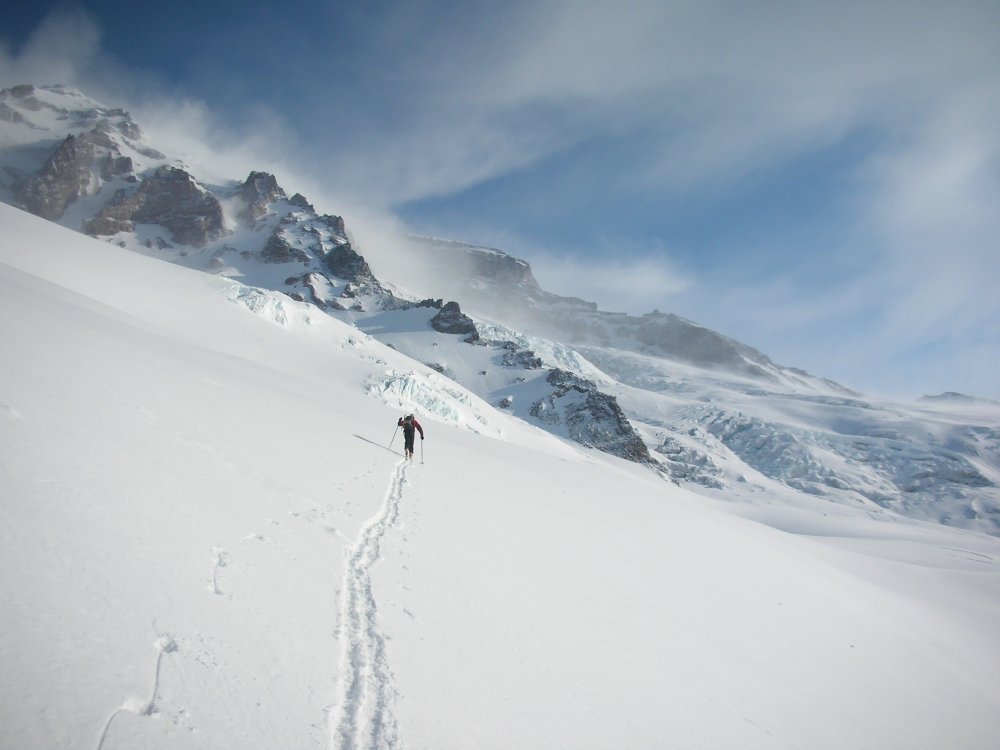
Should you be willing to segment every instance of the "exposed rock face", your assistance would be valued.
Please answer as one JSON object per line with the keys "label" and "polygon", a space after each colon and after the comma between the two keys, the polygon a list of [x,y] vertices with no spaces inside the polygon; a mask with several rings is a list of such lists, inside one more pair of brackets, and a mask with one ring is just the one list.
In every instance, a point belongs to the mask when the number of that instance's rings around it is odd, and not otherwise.
{"label": "exposed rock face", "polygon": [[614,397],[600,392],[594,383],[564,370],[556,369],[551,371],[545,381],[556,388],[553,393],[535,403],[530,410],[532,416],[550,425],[564,425],[571,439],[582,444],[631,461],[647,464],[656,463],[650,455],[646,446],[624,414]]}
{"label": "exposed rock face", "polygon": [[111,235],[123,231],[133,232],[136,223],[158,224],[167,229],[178,243],[202,247],[209,241],[224,236],[223,211],[218,200],[209,192],[201,187],[192,176],[182,169],[164,165],[143,181],[134,193],[119,192],[86,227],[87,232],[94,235]]}
{"label": "exposed rock face", "polygon": [[[309,291],[309,300],[321,309],[345,309],[335,300],[327,300],[323,298],[322,290],[328,281],[325,276],[314,272],[303,275],[301,281]],[[285,281],[289,285],[297,283],[299,279],[293,278]]]}
{"label": "exposed rock face", "polygon": [[58,220],[69,206],[88,190],[93,180],[91,165],[100,150],[108,150],[106,170],[110,173],[123,174],[131,170],[131,160],[127,163],[119,161],[117,148],[107,134],[98,130],[76,136],[70,135],[62,141],[40,170],[25,180],[15,191],[15,200],[18,206],[45,219]]}
{"label": "exposed rock face", "polygon": [[524,369],[540,369],[543,364],[541,359],[535,356],[534,351],[520,348],[514,342],[505,342],[505,347],[507,350],[502,357],[501,364],[506,367],[516,367]]}
{"label": "exposed rock face", "polygon": [[125,156],[117,156],[112,153],[108,153],[100,162],[99,168],[102,179],[109,181],[117,177],[125,177],[131,181],[137,181],[134,172],[134,165],[131,157]]}
{"label": "exposed rock face", "polygon": [[[346,227],[344,219],[340,216],[325,214],[316,217],[316,222],[330,230],[334,234],[340,237],[344,242],[348,242],[346,231]],[[305,205],[311,209],[311,205],[306,202]]]}
{"label": "exposed rock face", "polygon": [[305,198],[299,194],[289,200],[269,175],[252,172],[251,179],[240,188],[244,198],[249,198],[260,206],[267,206],[268,215],[256,221],[256,227],[273,226],[276,207],[284,213],[260,250],[251,256],[266,263],[299,265],[299,270],[285,280],[285,293],[296,294],[326,310],[402,309],[413,306],[412,302],[397,298],[380,283],[364,258],[353,249],[347,235],[343,217],[331,215],[317,215]]}
{"label": "exposed rock face", "polygon": [[[32,175],[13,174],[11,197],[16,205],[50,221],[62,219],[68,207],[84,196],[98,193],[105,182],[116,180],[136,181],[135,166],[131,158],[122,154],[121,147],[126,144],[147,155],[155,153],[133,142],[142,137],[141,131],[124,110],[104,108],[75,91],[58,86],[35,87],[23,85],[0,91],[0,119],[24,128],[44,131],[50,128],[31,122],[35,113],[44,112],[66,126],[60,131],[67,136],[57,143],[49,157]],[[66,109],[45,99],[54,94],[79,107]]]}
{"label": "exposed rock face", "polygon": [[338,277],[355,283],[374,284],[378,283],[368,264],[362,256],[355,252],[349,243],[345,243],[334,248],[325,255],[325,264],[330,271]]}
{"label": "exposed rock face", "polygon": [[303,250],[292,245],[283,233],[280,225],[268,239],[260,253],[260,258],[269,263],[286,263],[296,261],[308,264],[310,258]]}
{"label": "exposed rock face", "polygon": [[458,302],[450,301],[443,306],[440,311],[430,321],[433,328],[441,333],[456,334],[471,334],[476,333],[475,325],[471,318],[461,312]]}
{"label": "exposed rock face", "polygon": [[315,210],[312,204],[309,203],[305,196],[300,193],[296,193],[288,200],[291,204],[299,208],[309,211],[314,212]]}
{"label": "exposed rock face", "polygon": [[267,213],[267,206],[274,201],[287,199],[284,191],[278,184],[274,176],[264,172],[251,172],[236,194],[245,203],[245,207],[239,212],[238,217],[248,223],[252,223]]}

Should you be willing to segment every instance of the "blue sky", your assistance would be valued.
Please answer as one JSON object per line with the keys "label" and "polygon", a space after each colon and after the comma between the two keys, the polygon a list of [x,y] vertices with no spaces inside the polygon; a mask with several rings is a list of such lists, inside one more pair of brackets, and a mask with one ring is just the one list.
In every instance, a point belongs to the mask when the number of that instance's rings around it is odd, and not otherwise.
{"label": "blue sky", "polygon": [[673,311],[760,349],[774,359],[876,394],[905,398],[951,390],[1000,399],[1000,43],[1000,2],[608,2],[553,0],[530,2],[175,2],[24,3],[3,12],[2,84],[60,82],[75,84],[98,100],[127,106],[152,138],[227,177],[243,177],[250,167],[272,169],[287,188],[300,191],[359,230],[384,225],[496,247],[530,260],[543,287],[628,312]]}

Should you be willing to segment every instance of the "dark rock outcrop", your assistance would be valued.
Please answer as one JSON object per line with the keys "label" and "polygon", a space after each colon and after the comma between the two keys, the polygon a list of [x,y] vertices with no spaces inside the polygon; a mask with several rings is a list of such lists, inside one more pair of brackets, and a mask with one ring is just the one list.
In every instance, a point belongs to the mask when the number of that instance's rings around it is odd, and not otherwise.
{"label": "dark rock outcrop", "polygon": [[137,181],[134,172],[134,165],[131,157],[118,155],[109,152],[100,162],[100,172],[102,179],[109,181],[117,177],[125,177],[132,181]]}
{"label": "dark rock outcrop", "polygon": [[296,193],[288,200],[291,204],[299,208],[312,212],[314,212],[315,209],[301,193]]}
{"label": "dark rock outcrop", "polygon": [[163,166],[141,182],[139,189],[129,194],[121,189],[96,217],[87,222],[86,231],[94,235],[111,235],[123,231],[132,232],[136,223],[159,224],[168,230],[176,242],[200,247],[224,235],[224,225],[221,204],[211,193],[201,187],[191,175],[177,167]]}
{"label": "dark rock outcrop", "polygon": [[327,253],[324,259],[325,266],[336,276],[345,280],[360,284],[379,284],[364,257],[360,255],[351,247],[350,243],[345,243],[334,248]]}
{"label": "dark rock outcrop", "polygon": [[476,333],[475,325],[471,318],[461,312],[461,308],[457,302],[451,301],[444,305],[436,315],[430,321],[432,327],[441,333],[454,334],[471,334]]}
{"label": "dark rock outcrop", "polygon": [[300,248],[293,246],[288,240],[283,231],[283,227],[279,226],[269,237],[260,253],[260,258],[268,263],[286,263],[296,261],[308,264],[309,256]]}
{"label": "dark rock outcrop", "polygon": [[505,352],[502,357],[501,364],[506,367],[517,367],[525,369],[540,369],[543,365],[542,361],[532,350],[514,349]]}
{"label": "dark rock outcrop", "polygon": [[45,219],[58,220],[70,205],[86,192],[92,180],[91,166],[99,151],[105,149],[117,154],[117,148],[107,134],[98,129],[78,136],[70,135],[61,141],[54,152],[39,171],[22,182],[15,191],[14,198],[19,207]]}
{"label": "dark rock outcrop", "polygon": [[326,214],[316,217],[316,222],[322,226],[330,230],[334,234],[341,238],[345,242],[349,241],[346,234],[346,225],[343,217]]}
{"label": "dark rock outcrop", "polygon": [[614,397],[599,391],[594,383],[564,370],[554,369],[545,380],[556,389],[553,393],[535,403],[529,411],[532,416],[549,425],[564,425],[570,438],[576,442],[637,463],[656,464],[644,442],[628,420]]}
{"label": "dark rock outcrop", "polygon": [[275,177],[269,173],[252,171],[236,194],[245,204],[244,208],[237,214],[239,218],[248,223],[253,223],[267,212],[268,205],[278,200],[284,200],[286,196],[285,192],[278,184]]}

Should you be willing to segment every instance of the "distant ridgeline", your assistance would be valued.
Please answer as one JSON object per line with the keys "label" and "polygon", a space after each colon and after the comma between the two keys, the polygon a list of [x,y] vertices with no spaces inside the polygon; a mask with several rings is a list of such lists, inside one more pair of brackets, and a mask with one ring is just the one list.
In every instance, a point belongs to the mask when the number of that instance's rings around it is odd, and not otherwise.
{"label": "distant ridgeline", "polygon": [[[463,300],[485,314],[507,322],[525,330],[574,344],[624,348],[705,368],[712,368],[773,382],[789,381],[794,384],[834,389],[849,395],[858,395],[831,381],[818,379],[801,370],[777,365],[760,351],[676,315],[655,311],[640,317],[599,310],[595,303],[549,293],[539,286],[527,262],[495,249],[474,246],[448,240],[412,236],[410,249],[421,256],[421,263],[437,270],[448,295]],[[463,274],[455,275],[455,269],[461,269]]]}

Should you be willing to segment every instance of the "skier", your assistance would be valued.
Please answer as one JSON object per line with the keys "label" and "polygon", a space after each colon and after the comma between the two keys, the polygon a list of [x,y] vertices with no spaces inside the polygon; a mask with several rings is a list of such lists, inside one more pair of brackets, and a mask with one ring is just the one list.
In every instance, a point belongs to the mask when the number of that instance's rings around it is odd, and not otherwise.
{"label": "skier", "polygon": [[419,431],[421,440],[425,439],[422,427],[412,414],[399,418],[397,425],[403,428],[404,438],[404,454],[407,459],[413,459],[415,430]]}

